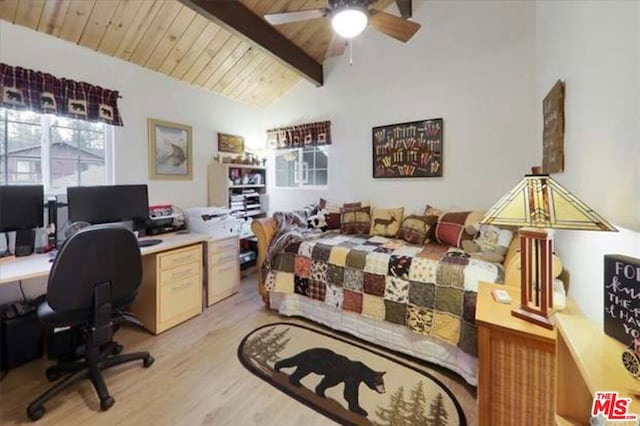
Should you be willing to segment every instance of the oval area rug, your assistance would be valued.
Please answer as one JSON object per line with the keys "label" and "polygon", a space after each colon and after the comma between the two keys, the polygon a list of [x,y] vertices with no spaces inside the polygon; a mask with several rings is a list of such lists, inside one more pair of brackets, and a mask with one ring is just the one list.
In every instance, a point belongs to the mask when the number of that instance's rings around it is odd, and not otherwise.
{"label": "oval area rug", "polygon": [[238,356],[241,362],[248,370],[281,391],[337,422],[348,425],[466,425],[466,420],[460,405],[451,391],[436,378],[427,372],[404,363],[384,354],[379,350],[374,351],[363,345],[320,331],[296,324],[281,322],[259,327],[244,337],[238,349]]}

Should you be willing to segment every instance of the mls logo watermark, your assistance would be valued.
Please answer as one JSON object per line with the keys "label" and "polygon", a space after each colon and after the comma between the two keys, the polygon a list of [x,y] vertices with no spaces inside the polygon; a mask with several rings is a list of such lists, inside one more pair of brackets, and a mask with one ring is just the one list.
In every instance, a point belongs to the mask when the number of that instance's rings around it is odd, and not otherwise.
{"label": "mls logo watermark", "polygon": [[629,413],[631,398],[623,398],[618,396],[618,392],[607,392],[596,392],[593,400],[592,411],[591,413],[592,417],[601,418],[610,421],[623,421],[638,420],[638,415]]}

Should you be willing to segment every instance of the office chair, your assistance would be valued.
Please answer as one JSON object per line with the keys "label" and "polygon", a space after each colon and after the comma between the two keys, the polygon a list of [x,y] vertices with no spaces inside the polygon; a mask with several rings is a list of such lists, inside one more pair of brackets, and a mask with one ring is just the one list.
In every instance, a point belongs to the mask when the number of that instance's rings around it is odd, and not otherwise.
{"label": "office chair", "polygon": [[41,324],[47,328],[72,327],[80,331],[84,345],[81,362],[60,362],[47,370],[47,379],[54,381],[64,372],[72,373],[45,392],[27,407],[27,416],[36,421],[44,415],[46,402],[72,385],[86,378],[90,379],[100,399],[100,406],[103,411],[112,407],[115,401],[109,392],[100,371],[125,363],[141,360],[145,368],[151,366],[155,359],[147,352],[118,355],[123,347],[112,340],[114,328],[127,319],[127,314],[123,310],[134,300],[142,278],[142,262],[137,240],[132,232],[122,227],[98,225],[82,229],[66,240],[60,248],[52,266],[48,281],[46,299],[38,305],[37,312]]}

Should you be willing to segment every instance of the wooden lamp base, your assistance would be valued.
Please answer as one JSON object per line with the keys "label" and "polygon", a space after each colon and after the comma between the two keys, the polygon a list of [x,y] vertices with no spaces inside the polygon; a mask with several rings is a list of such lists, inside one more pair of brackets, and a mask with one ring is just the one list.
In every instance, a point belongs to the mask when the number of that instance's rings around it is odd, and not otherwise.
{"label": "wooden lamp base", "polygon": [[526,321],[530,322],[548,329],[553,330],[555,325],[545,316],[540,313],[530,311],[520,307],[511,311],[512,315]]}
{"label": "wooden lamp base", "polygon": [[553,304],[552,271],[552,241],[547,232],[540,229],[522,228],[519,233],[521,244],[521,306],[512,311],[512,315],[548,329],[553,329],[555,325],[548,319]]}

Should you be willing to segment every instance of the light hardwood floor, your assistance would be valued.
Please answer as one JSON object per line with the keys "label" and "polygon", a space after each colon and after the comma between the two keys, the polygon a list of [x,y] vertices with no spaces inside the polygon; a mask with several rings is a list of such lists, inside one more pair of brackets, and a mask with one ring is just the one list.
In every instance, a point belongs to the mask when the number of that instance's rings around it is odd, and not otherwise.
{"label": "light hardwood floor", "polygon": [[[236,351],[241,339],[252,330],[261,325],[278,321],[304,322],[299,320],[284,318],[264,308],[256,292],[255,275],[243,280],[240,293],[205,310],[201,315],[157,336],[131,328],[121,329],[116,336],[117,340],[126,347],[124,353],[148,349],[156,359],[155,365],[145,370],[138,363],[105,371],[106,382],[116,403],[108,412],[99,411],[99,401],[89,381],[85,381],[46,404],[46,415],[36,424],[47,425],[273,425],[303,425],[307,426],[333,424],[330,420],[282,393],[244,369],[237,359]],[[0,383],[0,425],[30,424],[24,410],[30,401],[50,386],[44,376],[44,370],[50,363],[43,359],[11,371]],[[460,384],[461,380],[443,371],[434,373],[455,393],[464,409],[469,425],[477,424],[477,405],[474,389]]]}

